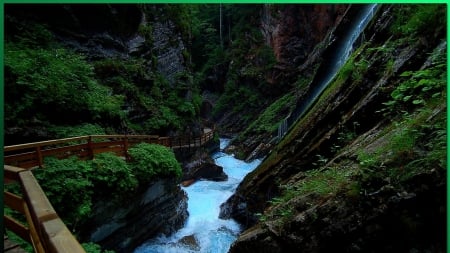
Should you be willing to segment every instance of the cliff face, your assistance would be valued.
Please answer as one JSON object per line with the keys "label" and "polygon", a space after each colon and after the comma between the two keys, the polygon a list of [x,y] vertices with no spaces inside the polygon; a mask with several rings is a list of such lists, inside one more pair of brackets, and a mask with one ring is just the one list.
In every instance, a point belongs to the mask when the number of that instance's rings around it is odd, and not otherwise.
{"label": "cliff face", "polygon": [[[294,252],[295,248],[308,252],[374,252],[424,250],[443,252],[445,248],[445,161],[445,154],[440,152],[444,146],[435,143],[436,136],[446,137],[439,134],[445,122],[445,69],[435,70],[441,64],[431,59],[446,59],[445,46],[445,21],[438,18],[427,20],[433,24],[412,33],[396,33],[411,23],[395,21],[402,18],[414,20],[418,18],[404,6],[382,6],[364,33],[366,39],[315,104],[293,127],[256,170],[248,175],[239,186],[236,192],[222,207],[222,217],[234,217],[248,228],[233,245],[230,252]],[[435,95],[438,99],[408,101],[411,97],[422,98],[429,96],[422,94],[429,88],[407,92],[408,86],[434,80],[430,75],[421,81],[407,76],[436,72],[441,84]],[[421,15],[434,16],[433,10],[419,8]],[[430,158],[435,152],[440,153],[440,158]],[[398,105],[395,109],[387,106],[394,103]],[[403,116],[396,113],[403,110]]]}
{"label": "cliff face", "polygon": [[[40,4],[32,5],[6,5],[6,14],[18,20],[34,21],[48,26],[55,35],[57,40],[64,45],[84,54],[91,60],[100,59],[111,57],[128,58],[130,52],[129,48],[132,43],[144,14],[136,5],[99,5],[95,4],[87,6],[86,5]],[[7,26],[7,35],[12,34],[21,34],[12,26]]]}
{"label": "cliff face", "polygon": [[186,194],[174,180],[164,179],[153,181],[149,184],[147,189],[139,194],[123,203],[100,202],[95,205],[90,219],[85,221],[81,233],[82,241],[91,241],[100,244],[103,248],[113,250],[117,252],[131,252],[147,240],[158,235],[164,234],[168,235],[181,228],[184,224],[188,216],[187,207],[187,198]]}
{"label": "cliff face", "polygon": [[[330,41],[332,33],[341,22],[348,9],[349,5],[270,5],[254,6],[255,12],[244,19],[252,21],[253,30],[248,28],[248,23],[238,23],[234,29],[245,30],[239,33],[238,38],[231,43],[229,65],[220,68],[215,72],[226,78],[215,77],[217,82],[224,80],[224,91],[219,98],[217,107],[221,107],[222,99],[228,102],[224,110],[217,109],[216,121],[223,133],[239,134],[238,139],[234,140],[232,144],[239,145],[242,153],[246,157],[262,143],[268,144],[273,137],[274,127],[283,117],[288,115],[291,104],[295,102],[295,97],[286,98],[284,96],[296,90],[311,78],[317,66],[321,61],[322,54]],[[266,111],[271,116],[269,122],[261,122],[253,123]],[[268,107],[278,100],[283,100],[278,108],[272,110]],[[234,91],[241,98],[241,102],[237,103],[232,99]]]}
{"label": "cliff face", "polygon": [[[340,22],[349,5],[300,5],[264,5],[263,14],[261,20],[261,30],[264,36],[266,43],[273,49],[279,69],[285,69],[282,74],[294,79],[295,70],[305,63],[307,59],[311,56],[314,49],[320,43],[328,36]],[[278,80],[282,82],[287,80]]]}
{"label": "cliff face", "polygon": [[[159,5],[138,6],[130,4],[116,5],[94,4],[90,5],[48,4],[14,5],[10,4],[5,7],[5,38],[9,47],[20,47],[25,51],[43,48],[42,54],[55,50],[63,49],[82,57],[82,62],[89,71],[84,74],[89,81],[110,90],[110,95],[121,99],[115,101],[121,104],[114,111],[94,116],[96,108],[91,105],[81,109],[72,106],[71,117],[63,114],[40,113],[52,106],[35,102],[36,106],[25,109],[22,113],[10,112],[7,106],[7,116],[5,123],[5,138],[8,145],[32,141],[44,140],[68,136],[56,136],[51,127],[66,124],[74,125],[86,123],[97,124],[116,132],[164,134],[179,131],[182,127],[179,121],[190,122],[192,130],[199,126],[193,99],[196,95],[190,78],[192,74],[185,61],[186,48],[182,35],[182,30],[174,20],[177,13],[168,13],[167,6]],[[28,95],[30,87],[19,93],[22,85],[17,82],[25,74],[17,75],[7,66],[6,71],[7,81],[5,86],[7,98],[5,102],[13,108],[18,96],[34,99],[33,94]],[[59,76],[53,82],[64,83],[76,82],[69,77]],[[47,90],[52,91],[65,88],[57,86],[52,88],[50,84],[44,84]],[[56,53],[55,59],[49,58],[44,64],[51,64],[58,57]],[[178,105],[183,102],[190,104],[186,110]],[[72,71],[69,67],[65,70],[70,77]],[[30,81],[32,88],[39,86]],[[43,67],[43,71],[56,71]],[[156,118],[166,118],[162,120],[151,120]],[[29,114],[37,115],[30,119]]]}

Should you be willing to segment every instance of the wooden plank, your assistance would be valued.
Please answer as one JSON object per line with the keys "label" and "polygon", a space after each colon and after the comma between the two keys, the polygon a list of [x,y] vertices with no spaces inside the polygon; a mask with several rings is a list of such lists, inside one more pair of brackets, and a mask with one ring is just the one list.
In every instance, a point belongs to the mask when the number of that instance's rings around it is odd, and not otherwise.
{"label": "wooden plank", "polygon": [[6,215],[3,216],[5,226],[6,228],[26,241],[31,243],[30,233],[28,228],[11,217]]}
{"label": "wooden plank", "polygon": [[78,241],[75,238],[65,225],[60,219],[53,219],[41,223],[41,227],[42,231],[44,232],[45,240],[48,244],[47,245],[49,248],[50,252],[59,253],[85,253],[85,251]]}
{"label": "wooden plank", "polygon": [[28,204],[29,210],[34,219],[35,222],[39,221],[43,219],[47,219],[47,217],[53,217],[57,216],[55,211],[42,189],[33,175],[30,171],[25,171],[18,174],[24,191],[24,198],[27,204]]}
{"label": "wooden plank", "polygon": [[8,165],[4,165],[4,178],[10,179],[18,181],[19,179],[19,172],[26,171],[25,169],[13,166]]}
{"label": "wooden plank", "polygon": [[39,146],[41,147],[46,146],[60,144],[70,142],[83,140],[87,140],[89,136],[79,136],[81,137],[63,138],[65,139],[52,140],[37,142],[22,144],[7,146],[4,147],[4,152],[5,152],[24,149],[29,148],[35,148]]}
{"label": "wooden plank", "polygon": [[24,209],[25,202],[22,197],[19,196],[15,194],[8,192],[4,192],[4,204],[9,207],[23,214],[24,214],[25,210]]}
{"label": "wooden plank", "polygon": [[87,143],[83,143],[85,144],[79,144],[62,147],[47,149],[41,151],[43,156],[48,157],[46,156],[51,156],[54,154],[66,152],[77,152],[84,149],[87,149],[88,147]]}
{"label": "wooden plank", "polygon": [[33,246],[36,252],[45,252],[44,248],[46,244],[41,241],[42,232],[40,224],[45,221],[53,219],[59,219],[59,218],[36,179],[30,171],[19,172],[20,183],[21,182],[24,193],[24,198],[27,204],[28,209],[25,210],[25,215],[30,228],[30,233]]}
{"label": "wooden plank", "polygon": [[15,154],[7,155],[4,156],[4,160],[5,162],[9,160],[10,159],[16,160],[22,158],[33,159],[35,156],[35,151],[30,151],[32,152],[19,153]]}
{"label": "wooden plank", "polygon": [[16,166],[19,167],[23,168],[24,169],[30,169],[36,167],[40,166],[39,165],[37,160],[34,160],[30,161],[22,161],[18,162]]}
{"label": "wooden plank", "polygon": [[94,154],[96,154],[108,152],[112,152],[116,153],[117,152],[121,152],[123,151],[123,147],[119,146],[113,146],[115,147],[110,147],[94,149]]}
{"label": "wooden plank", "polygon": [[32,152],[28,152],[20,154],[9,155],[5,155],[4,158],[4,162],[5,164],[14,165],[21,162],[32,160],[36,160],[36,155],[34,151]]}
{"label": "wooden plank", "polygon": [[112,146],[123,145],[123,141],[121,140],[117,141],[102,142],[92,143],[92,147],[93,149],[107,147]]}

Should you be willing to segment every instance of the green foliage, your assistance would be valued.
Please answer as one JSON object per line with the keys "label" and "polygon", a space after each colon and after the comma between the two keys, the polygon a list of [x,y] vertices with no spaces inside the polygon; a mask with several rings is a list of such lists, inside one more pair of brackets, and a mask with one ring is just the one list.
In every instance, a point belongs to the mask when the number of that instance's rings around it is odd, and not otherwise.
{"label": "green foliage", "polygon": [[[123,100],[123,95],[111,95],[110,89],[97,83],[95,79],[92,65],[85,60],[83,56],[62,48],[38,49],[26,48],[16,44],[8,43],[5,46],[5,121],[9,123],[18,120],[36,117],[40,120],[47,120],[52,119],[56,121],[60,118],[69,121],[68,115],[72,114],[72,119],[86,112],[93,118],[108,117],[106,118],[118,117]],[[42,113],[51,109],[53,114]]]}
{"label": "green foliage", "polygon": [[186,42],[190,37],[190,32],[192,29],[192,24],[193,20],[192,15],[193,11],[196,7],[190,4],[168,4],[164,6],[166,7],[165,8],[169,18],[176,23],[177,26],[179,30],[182,34]]}
{"label": "green foliage", "polygon": [[8,230],[6,230],[6,233],[8,237],[11,241],[16,243],[19,244],[20,248],[21,248],[26,252],[33,253],[34,251],[33,246],[28,242],[24,240],[20,237],[14,233]]}
{"label": "green foliage", "polygon": [[296,182],[281,186],[279,187],[283,190],[281,195],[270,200],[269,203],[273,206],[268,209],[267,208],[264,214],[256,214],[260,221],[263,222],[275,218],[281,218],[281,223],[284,220],[289,220],[295,213],[294,204],[293,200],[297,198],[301,198],[312,193],[317,194],[314,196],[324,197],[346,191],[351,194],[355,194],[354,191],[360,189],[351,181],[356,172],[348,168],[337,168],[333,167],[331,168],[315,169],[304,172],[304,178]]}
{"label": "green foliage", "polygon": [[151,47],[153,40],[153,27],[148,23],[139,26],[138,31],[139,34],[145,38],[145,42],[147,46]]}
{"label": "green foliage", "polygon": [[58,213],[68,226],[75,227],[78,221],[86,219],[90,215],[92,204],[92,198],[94,191],[94,185],[89,178],[93,174],[93,170],[85,161],[81,161],[74,157],[61,160],[54,158],[45,158],[45,169],[34,170],[34,174],[47,196]]}
{"label": "green foliage", "polygon": [[53,133],[56,138],[65,138],[81,136],[94,135],[102,135],[106,134],[104,129],[100,126],[96,124],[92,124],[86,123],[81,125],[73,126],[53,126],[48,128],[49,131]]}
{"label": "green foliage", "polygon": [[330,150],[334,153],[338,152],[341,148],[342,147],[346,145],[352,141],[357,137],[356,130],[356,129],[359,125],[359,123],[357,122],[353,122],[352,127],[353,128],[349,128],[345,127],[340,130],[337,135],[337,140],[336,140]]}
{"label": "green foliage", "polygon": [[445,54],[437,52],[432,57],[433,62],[432,65],[426,68],[415,71],[405,71],[400,76],[404,78],[404,81],[399,84],[391,93],[391,100],[383,104],[387,107],[381,111],[387,112],[406,111],[419,106],[423,106],[433,100],[440,99],[445,96],[445,88],[447,84],[446,58]]}
{"label": "green foliage", "polygon": [[95,156],[93,160],[82,161],[75,157],[71,157],[67,159],[58,159],[51,157],[45,158],[45,169],[36,169],[33,173],[57,212],[69,227],[75,228],[78,222],[84,220],[90,215],[93,202],[102,198],[108,198],[113,201],[121,201],[133,193],[137,186],[137,181],[133,172],[123,159],[115,155],[108,153],[103,153]]}
{"label": "green foliage", "polygon": [[288,93],[277,100],[264,110],[255,121],[251,123],[249,127],[245,130],[243,134],[244,136],[251,132],[252,134],[267,133],[271,133],[277,130],[279,123],[282,118],[280,117],[285,117],[292,108],[293,93]]}
{"label": "green foliage", "polygon": [[367,71],[369,66],[369,62],[367,60],[363,59],[360,60],[354,63],[354,68],[352,72],[352,80],[354,80],[356,82],[362,82],[363,78]]}
{"label": "green foliage", "polygon": [[[394,183],[400,182],[418,174],[434,169],[446,169],[447,163],[446,142],[447,138],[445,114],[444,109],[438,105],[434,107],[421,109],[413,113],[402,116],[401,120],[397,122],[393,122],[391,127],[382,135],[383,144],[370,151],[360,151],[357,158],[362,169],[361,171],[363,178],[375,177],[388,178]],[[441,104],[444,103],[441,99]]]}
{"label": "green foliage", "polygon": [[395,9],[395,23],[391,26],[391,30],[394,34],[398,34],[404,37],[408,37],[412,38],[418,35],[425,36],[431,32],[434,32],[434,30],[429,28],[436,28],[440,26],[445,23],[446,19],[446,10],[445,5],[433,4],[424,4],[420,5],[402,5]]}
{"label": "green foliage", "polygon": [[88,242],[90,243],[82,243],[82,246],[86,252],[87,253],[113,253],[116,251],[108,250],[102,250],[100,245],[97,244],[92,242]]}
{"label": "green foliage", "polygon": [[353,171],[343,168],[331,168],[324,170],[311,170],[306,173],[307,178],[298,185],[296,190],[299,194],[303,194],[313,192],[323,196],[336,193],[338,191],[345,185],[349,183]]}
{"label": "green foliage", "polygon": [[132,193],[138,185],[138,182],[133,172],[124,159],[112,153],[102,153],[95,156],[93,160],[87,162],[92,169],[93,173],[89,178],[95,187],[101,189],[103,194],[97,194],[96,197],[100,199],[104,198],[105,196],[111,198],[119,198],[116,200],[122,200],[127,197],[127,193]]}
{"label": "green foliage", "polygon": [[24,20],[19,20],[16,18],[5,14],[5,24],[12,30],[7,32],[15,34],[14,36],[5,36],[8,42],[13,42],[21,46],[26,47],[32,47],[49,48],[55,45],[54,38],[53,34],[49,31],[46,25],[28,21]]}
{"label": "green foliage", "polygon": [[181,177],[182,173],[181,167],[175,157],[174,153],[167,147],[155,144],[141,143],[129,149],[129,154],[131,157],[132,161],[130,162],[130,166],[136,177],[139,182],[139,185],[144,185],[151,181],[154,177],[159,176],[172,176]]}

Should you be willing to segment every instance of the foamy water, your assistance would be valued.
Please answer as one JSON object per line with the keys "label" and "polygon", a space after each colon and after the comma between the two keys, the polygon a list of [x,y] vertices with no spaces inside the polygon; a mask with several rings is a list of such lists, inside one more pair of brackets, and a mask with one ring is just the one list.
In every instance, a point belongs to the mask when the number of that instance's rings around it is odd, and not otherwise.
{"label": "foamy water", "polygon": [[[184,228],[181,229],[169,237],[161,236],[147,242],[136,249],[134,253],[173,252],[195,252],[222,253],[227,252],[241,231],[239,224],[232,219],[226,220],[219,219],[220,205],[226,201],[234,192],[239,184],[245,176],[259,165],[261,161],[257,160],[247,163],[241,160],[235,159],[233,155],[229,155],[222,152],[218,152],[213,155],[216,164],[223,167],[225,172],[228,176],[228,180],[223,182],[203,181],[199,181],[188,187],[182,187],[186,192],[188,196],[188,207],[189,217]],[[229,143],[229,139],[220,139],[220,146],[221,150],[225,148]]]}

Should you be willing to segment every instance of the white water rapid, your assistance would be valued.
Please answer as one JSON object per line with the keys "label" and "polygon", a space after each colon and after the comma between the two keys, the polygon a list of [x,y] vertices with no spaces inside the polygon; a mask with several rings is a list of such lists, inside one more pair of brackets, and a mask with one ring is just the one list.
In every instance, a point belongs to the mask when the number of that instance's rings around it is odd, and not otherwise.
{"label": "white water rapid", "polygon": [[[188,207],[189,217],[184,227],[174,234],[168,237],[162,236],[149,241],[137,248],[133,253],[190,252],[226,253],[241,231],[240,225],[231,219],[227,220],[219,219],[220,205],[226,201],[234,192],[238,185],[246,175],[254,169],[260,164],[261,160],[255,160],[250,163],[235,159],[233,155],[229,155],[222,152],[218,152],[213,155],[216,164],[222,166],[225,172],[228,176],[228,180],[223,182],[203,181],[199,181],[188,187],[183,187],[188,196]],[[229,143],[229,139],[220,139],[220,146],[221,150],[225,148]]]}

